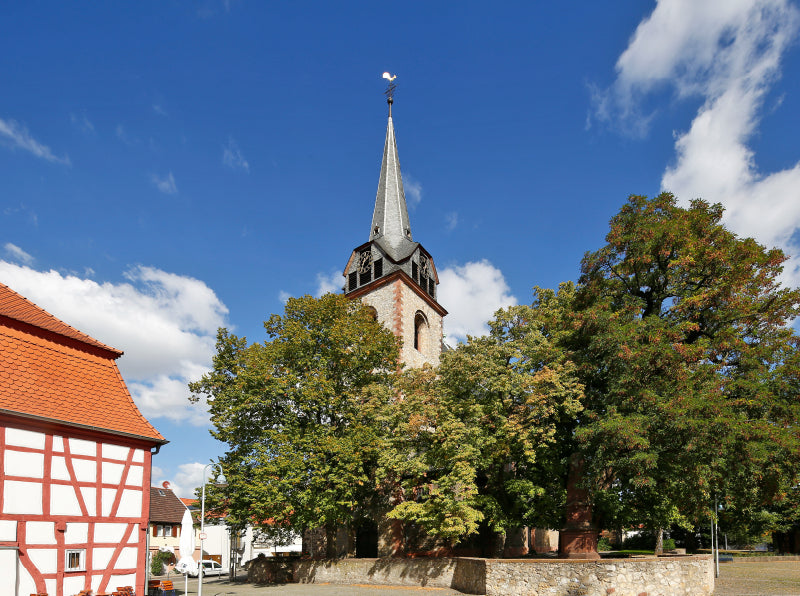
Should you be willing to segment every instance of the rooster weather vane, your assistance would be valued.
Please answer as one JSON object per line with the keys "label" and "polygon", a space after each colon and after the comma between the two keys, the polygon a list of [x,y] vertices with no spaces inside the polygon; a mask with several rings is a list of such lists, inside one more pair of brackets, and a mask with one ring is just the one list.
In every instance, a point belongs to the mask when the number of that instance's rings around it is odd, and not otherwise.
{"label": "rooster weather vane", "polygon": [[388,72],[383,72],[382,78],[386,79],[388,82],[386,91],[384,93],[387,97],[387,101],[391,107],[393,101],[393,95],[396,88],[394,81],[396,79],[396,75],[392,75]]}

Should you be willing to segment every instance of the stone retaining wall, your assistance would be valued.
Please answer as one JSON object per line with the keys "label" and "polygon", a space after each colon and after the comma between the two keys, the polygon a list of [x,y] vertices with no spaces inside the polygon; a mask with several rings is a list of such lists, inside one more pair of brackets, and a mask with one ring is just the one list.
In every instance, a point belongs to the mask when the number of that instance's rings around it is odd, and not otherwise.
{"label": "stone retaining wall", "polygon": [[[314,560],[293,561],[290,582],[309,583],[399,585],[453,588],[467,594],[484,594],[488,596],[696,596],[710,596],[714,589],[714,570],[711,555],[655,557],[626,559],[582,560],[445,558],[405,559],[401,558]],[[266,560],[251,563],[250,575],[251,581],[280,574],[259,572],[261,566],[288,563]]]}

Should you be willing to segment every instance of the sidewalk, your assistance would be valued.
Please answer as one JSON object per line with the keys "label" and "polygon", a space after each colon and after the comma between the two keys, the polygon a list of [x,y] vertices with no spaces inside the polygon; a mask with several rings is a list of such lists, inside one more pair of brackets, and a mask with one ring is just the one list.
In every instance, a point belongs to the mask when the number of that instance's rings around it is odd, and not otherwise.
{"label": "sidewalk", "polygon": [[[453,589],[422,587],[374,585],[344,585],[320,583],[315,584],[256,585],[243,582],[246,575],[242,574],[236,583],[231,583],[225,578],[204,578],[202,592],[203,596],[303,596],[307,595],[318,596],[378,596],[382,595],[397,596],[454,596],[463,594]],[[179,596],[187,595],[196,596],[198,592],[198,579],[189,577],[188,592],[184,592],[184,577],[173,574],[170,578],[162,575],[161,579],[169,579],[173,581],[176,592]]]}

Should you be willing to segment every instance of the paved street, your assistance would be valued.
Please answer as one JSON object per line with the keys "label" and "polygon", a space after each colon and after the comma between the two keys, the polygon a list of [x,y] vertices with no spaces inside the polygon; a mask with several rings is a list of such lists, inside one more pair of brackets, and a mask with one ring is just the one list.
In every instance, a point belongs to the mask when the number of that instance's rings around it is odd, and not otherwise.
{"label": "paved street", "polygon": [[[800,561],[760,561],[756,562],[721,563],[714,596],[800,596]],[[290,584],[271,586],[261,586],[238,582],[234,584],[217,578],[205,578],[203,588],[203,596],[375,596],[383,595],[394,596],[450,596],[462,594],[456,590],[437,588],[356,585],[312,584]],[[182,578],[173,575],[170,579],[174,581],[177,594],[183,595],[184,582]],[[197,579],[190,579],[187,595],[197,595]]]}
{"label": "paved street", "polygon": [[[258,585],[243,583],[232,584],[226,580],[216,578],[204,579],[202,592],[203,596],[306,596],[377,596],[381,595],[398,596],[446,596],[461,595],[459,591],[441,588],[398,586],[310,584]],[[175,578],[174,574],[171,578],[174,583],[177,595],[197,595],[198,579],[190,579],[188,592],[184,592],[184,581],[182,577]]]}

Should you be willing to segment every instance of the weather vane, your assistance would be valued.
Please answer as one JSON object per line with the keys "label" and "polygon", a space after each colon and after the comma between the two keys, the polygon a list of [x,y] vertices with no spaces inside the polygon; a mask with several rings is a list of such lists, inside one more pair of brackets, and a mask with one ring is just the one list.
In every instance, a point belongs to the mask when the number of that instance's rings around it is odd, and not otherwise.
{"label": "weather vane", "polygon": [[396,75],[392,75],[388,72],[383,72],[382,78],[386,79],[388,82],[386,91],[384,93],[387,97],[387,102],[389,105],[389,111],[391,116],[391,106],[393,102],[393,95],[396,88],[394,81],[396,79]]}

